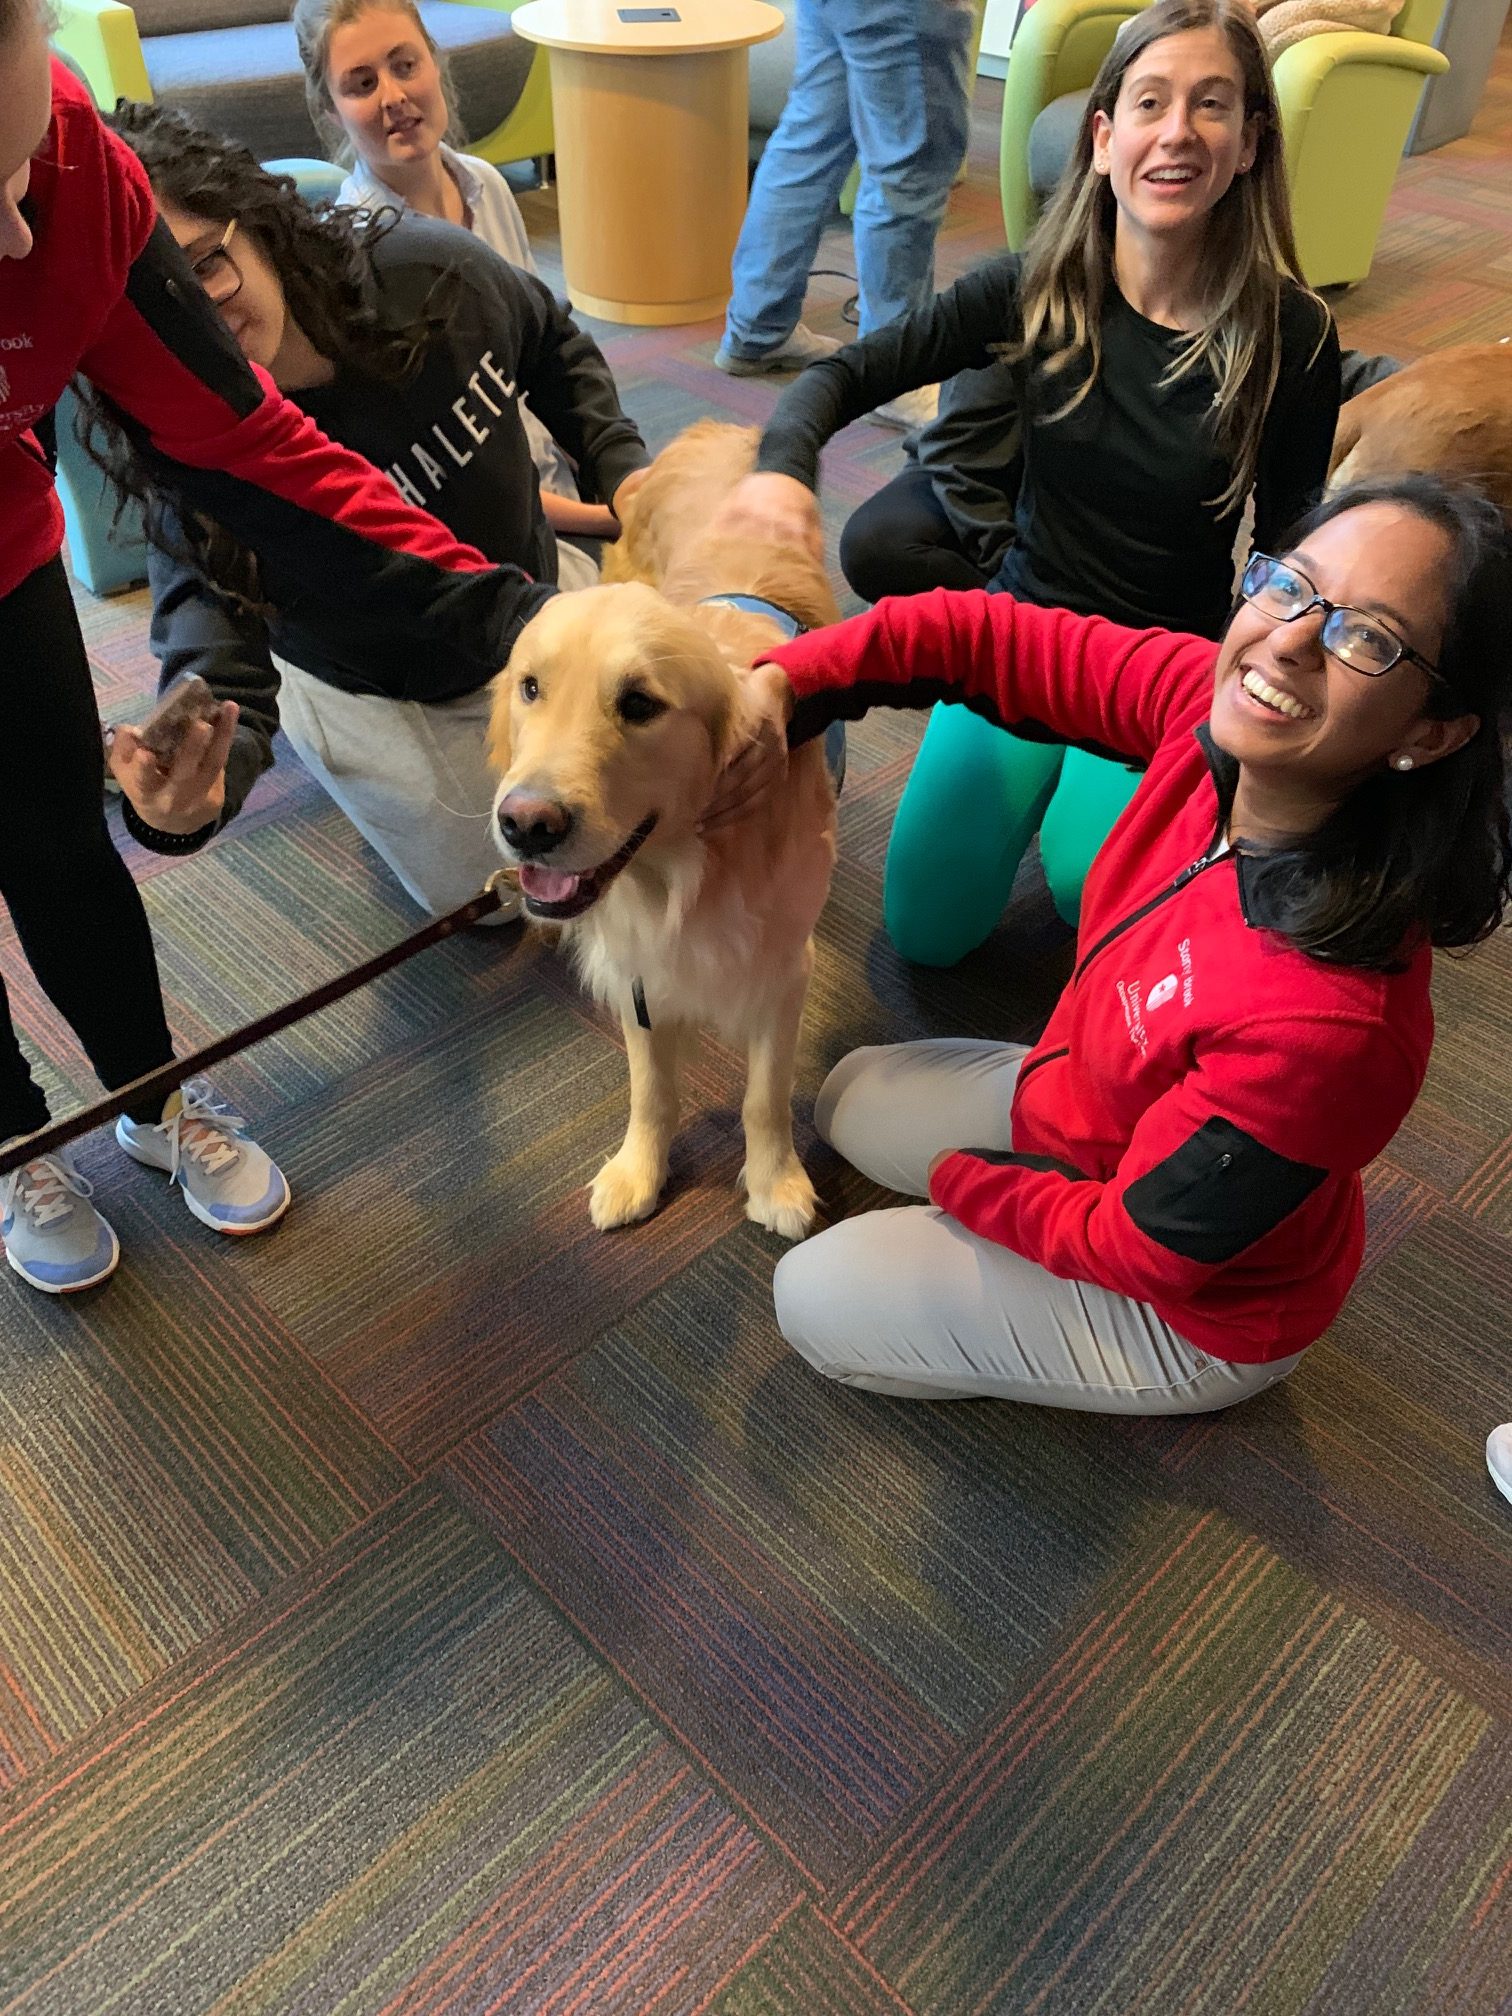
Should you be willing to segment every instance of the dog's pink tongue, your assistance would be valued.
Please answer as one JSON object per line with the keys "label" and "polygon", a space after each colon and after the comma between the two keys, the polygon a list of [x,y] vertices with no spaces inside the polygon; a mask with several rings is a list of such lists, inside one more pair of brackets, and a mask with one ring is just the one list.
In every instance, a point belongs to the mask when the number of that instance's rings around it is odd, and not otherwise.
{"label": "dog's pink tongue", "polygon": [[572,897],[577,891],[582,879],[581,875],[525,863],[519,870],[520,886],[525,895],[546,903],[560,903]]}

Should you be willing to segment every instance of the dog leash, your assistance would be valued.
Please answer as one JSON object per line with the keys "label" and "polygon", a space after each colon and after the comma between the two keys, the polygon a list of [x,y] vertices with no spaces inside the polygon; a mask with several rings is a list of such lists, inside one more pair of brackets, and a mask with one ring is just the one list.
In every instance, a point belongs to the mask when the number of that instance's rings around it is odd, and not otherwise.
{"label": "dog leash", "polygon": [[409,960],[418,953],[493,914],[501,907],[503,889],[514,887],[515,870],[497,870],[478,895],[345,974],[331,980],[196,1051],[144,1075],[69,1118],[52,1124],[0,1150],[0,1179],[41,1156],[49,1154],[120,1115],[133,1105],[166,1100],[183,1082],[338,1001]]}

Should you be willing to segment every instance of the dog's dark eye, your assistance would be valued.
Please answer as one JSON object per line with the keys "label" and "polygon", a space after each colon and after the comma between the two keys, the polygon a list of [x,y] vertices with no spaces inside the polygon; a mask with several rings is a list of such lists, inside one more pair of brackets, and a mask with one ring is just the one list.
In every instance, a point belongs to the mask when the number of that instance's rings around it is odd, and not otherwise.
{"label": "dog's dark eye", "polygon": [[519,689],[520,697],[527,703],[535,701],[539,696],[539,685],[537,679],[531,675],[526,675],[519,681]]}
{"label": "dog's dark eye", "polygon": [[617,705],[620,718],[629,725],[642,725],[656,718],[667,710],[667,703],[642,689],[629,688],[620,694]]}

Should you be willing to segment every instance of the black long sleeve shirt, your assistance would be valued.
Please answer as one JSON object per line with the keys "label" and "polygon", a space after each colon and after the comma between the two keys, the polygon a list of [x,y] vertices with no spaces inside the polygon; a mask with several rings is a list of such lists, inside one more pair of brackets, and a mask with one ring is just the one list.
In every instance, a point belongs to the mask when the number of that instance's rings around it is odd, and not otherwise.
{"label": "black long sleeve shirt", "polygon": [[[492,560],[520,567],[542,584],[555,581],[557,556],[517,404],[522,396],[577,463],[583,495],[610,501],[622,480],[648,460],[640,434],[620,409],[612,376],[599,350],[539,281],[517,270],[467,232],[431,219],[405,217],[375,242],[372,253],[379,310],[398,328],[415,323],[443,275],[452,275],[445,323],[410,382],[398,388],[343,368],[330,383],[290,394],[326,435],[385,470],[399,490]],[[225,824],[271,759],[278,682],[273,653],[344,690],[436,701],[474,690],[499,668],[448,650],[443,638],[427,653],[382,618],[331,594],[317,564],[302,569],[296,554],[258,552],[262,614],[228,597],[204,566],[189,561],[172,518],[165,518],[163,541],[148,548],[153,645],[164,684],[189,671],[204,677],[218,698],[237,701],[242,717],[228,764]]]}
{"label": "black long sleeve shirt", "polygon": [[[1231,606],[1241,507],[1213,508],[1231,480],[1232,463],[1212,428],[1215,379],[1202,367],[1162,384],[1185,338],[1138,315],[1113,288],[1103,312],[1101,369],[1087,394],[1070,414],[1061,411],[1081,382],[1076,366],[1049,377],[1033,360],[1007,365],[999,353],[1020,338],[1019,258],[1007,255],[986,262],[930,303],[804,371],[782,398],[762,440],[758,466],[816,484],[820,449],[835,431],[901,392],[964,372],[974,374],[919,441],[919,456],[974,560],[997,565],[995,585],[1027,601],[1101,615],[1138,628],[1157,626],[1216,638]],[[1272,545],[1322,491],[1339,404],[1339,346],[1331,315],[1305,290],[1283,281],[1280,305],[1281,362],[1260,445],[1255,485],[1255,543]]]}

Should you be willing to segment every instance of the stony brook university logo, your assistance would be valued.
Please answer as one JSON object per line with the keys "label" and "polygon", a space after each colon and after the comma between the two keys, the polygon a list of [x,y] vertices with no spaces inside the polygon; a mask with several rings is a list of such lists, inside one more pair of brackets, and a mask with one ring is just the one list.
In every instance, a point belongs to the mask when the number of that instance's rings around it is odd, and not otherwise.
{"label": "stony brook university logo", "polygon": [[1159,1009],[1172,999],[1176,992],[1179,984],[1176,974],[1172,973],[1167,975],[1153,986],[1146,997],[1145,1008],[1147,1014]]}

